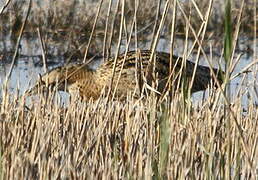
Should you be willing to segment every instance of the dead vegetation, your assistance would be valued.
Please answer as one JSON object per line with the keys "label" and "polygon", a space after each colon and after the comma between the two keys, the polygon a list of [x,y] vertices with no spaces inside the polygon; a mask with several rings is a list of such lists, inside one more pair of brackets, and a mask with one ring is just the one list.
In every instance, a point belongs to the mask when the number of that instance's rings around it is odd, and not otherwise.
{"label": "dead vegetation", "polygon": [[[257,61],[257,51],[255,46],[253,52],[254,62],[237,74],[241,77],[239,84],[232,95],[225,87],[233,77],[231,73],[241,56],[237,52],[235,48],[240,34],[248,35],[254,43],[257,30],[255,1],[246,2],[236,1],[232,4],[233,34],[233,45],[226,72],[228,76],[223,86],[214,91],[209,90],[204,98],[197,102],[192,102],[188,89],[175,95],[172,100],[166,95],[163,102],[157,102],[155,96],[146,97],[142,99],[133,99],[129,96],[126,102],[108,101],[104,97],[96,101],[82,102],[73,102],[63,105],[60,100],[60,96],[49,95],[48,98],[41,96],[33,100],[19,94],[8,94],[3,85],[0,109],[0,179],[153,179],[217,179],[257,179],[258,153],[257,149],[258,131],[258,116],[256,102],[257,97],[255,72],[247,74],[251,68],[255,69]],[[47,1],[41,5],[34,2],[24,33],[25,36],[37,36],[35,28],[40,27],[43,35],[43,42],[47,45],[45,53],[49,52],[53,44],[62,44],[63,54],[78,51],[82,59],[85,52],[100,52],[105,56],[119,53],[118,47],[124,45],[123,50],[127,50],[131,47],[138,48],[142,47],[140,41],[152,41],[152,46],[154,50],[160,38],[166,38],[171,46],[169,50],[173,52],[173,39],[179,35],[185,38],[183,49],[183,57],[188,57],[194,50],[197,55],[196,59],[198,63],[200,55],[204,56],[205,61],[211,66],[210,58],[205,54],[205,45],[212,38],[223,49],[224,23],[224,8],[217,8],[222,1],[188,1],[184,3],[177,1],[177,12],[176,21],[172,21],[175,8],[173,0],[168,7],[168,1],[160,3],[152,0],[137,1],[105,1],[102,5],[98,15],[98,3],[87,1]],[[22,4],[17,1],[11,1],[11,5],[0,16],[2,25],[0,34],[2,38],[7,34],[14,34],[19,31],[24,19]],[[94,18],[98,16],[94,29]],[[139,3],[138,12],[134,11]],[[243,106],[243,99],[248,96]],[[193,43],[189,43],[188,39],[192,39]],[[243,84],[253,84],[247,87]],[[112,6],[108,9],[110,2]]]}

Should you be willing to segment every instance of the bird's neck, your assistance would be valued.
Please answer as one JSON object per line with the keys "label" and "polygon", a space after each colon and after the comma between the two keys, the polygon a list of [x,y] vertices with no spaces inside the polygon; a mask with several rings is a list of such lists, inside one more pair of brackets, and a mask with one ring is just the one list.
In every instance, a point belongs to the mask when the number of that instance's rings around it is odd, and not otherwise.
{"label": "bird's neck", "polygon": [[89,99],[91,98],[95,100],[96,99],[98,99],[101,94],[101,92],[104,86],[103,85],[99,79],[97,71],[93,70],[88,70],[90,71],[85,71],[83,76],[86,77],[81,81],[82,85],[81,83],[82,88],[81,86],[80,90],[80,96],[84,98],[85,99]]}

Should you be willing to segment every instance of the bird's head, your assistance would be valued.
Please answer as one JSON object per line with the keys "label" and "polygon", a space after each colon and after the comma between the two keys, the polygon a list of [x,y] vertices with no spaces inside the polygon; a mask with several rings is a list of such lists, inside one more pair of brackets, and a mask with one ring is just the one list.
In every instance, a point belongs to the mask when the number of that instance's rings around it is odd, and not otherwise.
{"label": "bird's head", "polygon": [[42,93],[51,91],[56,89],[57,90],[64,90],[64,82],[63,73],[61,73],[61,69],[57,68],[56,68],[45,74],[41,76],[40,74],[36,83],[32,88],[28,89],[25,93],[26,96],[29,96]]}

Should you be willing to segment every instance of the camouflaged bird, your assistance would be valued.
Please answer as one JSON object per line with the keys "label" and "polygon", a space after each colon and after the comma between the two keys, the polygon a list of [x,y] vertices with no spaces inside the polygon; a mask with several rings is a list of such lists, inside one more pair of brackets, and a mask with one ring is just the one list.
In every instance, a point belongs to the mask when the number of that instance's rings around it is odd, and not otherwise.
{"label": "camouflaged bird", "polygon": [[[168,86],[168,80],[172,83],[172,87],[176,87],[177,83],[182,81],[183,77],[188,81],[192,79],[195,65],[193,62],[186,60],[183,66],[183,58],[175,56],[172,56],[172,72],[170,75],[170,54],[163,52],[155,52],[152,60],[150,60],[151,55],[151,51],[148,50],[138,51],[134,51],[128,52],[126,56],[123,54],[118,56],[116,61],[114,57],[108,59],[95,70],[91,68],[86,64],[72,64],[56,68],[45,74],[41,77],[39,79],[35,86],[26,91],[26,95],[32,95],[42,91],[44,92],[55,87],[60,91],[66,91],[72,94],[79,94],[79,96],[85,100],[93,99],[94,100],[98,99],[101,95],[103,89],[112,87],[117,97],[125,96],[130,92],[135,92],[139,95],[141,91],[139,90],[146,85],[151,88],[153,81],[157,85],[154,91],[162,93]],[[215,81],[212,77],[211,72],[209,67],[198,65],[196,71],[195,77],[191,91],[192,93],[205,90],[212,82],[216,85]],[[214,68],[213,70],[219,83],[221,84],[224,72]]]}

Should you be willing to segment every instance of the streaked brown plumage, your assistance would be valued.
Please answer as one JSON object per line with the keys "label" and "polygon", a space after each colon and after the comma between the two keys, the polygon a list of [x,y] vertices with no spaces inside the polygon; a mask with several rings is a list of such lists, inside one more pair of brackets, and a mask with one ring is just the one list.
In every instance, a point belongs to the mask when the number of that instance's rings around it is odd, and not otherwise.
{"label": "streaked brown plumage", "polygon": [[[154,63],[150,61],[151,51],[145,50],[138,53],[135,51],[128,52],[126,58],[124,54],[118,56],[114,76],[113,75],[113,69],[115,61],[115,58],[110,58],[103,63],[97,70],[91,69],[87,64],[74,64],[56,68],[47,73],[42,76],[35,86],[26,92],[27,95],[32,95],[39,92],[39,88],[45,90],[55,86],[61,91],[67,91],[72,94],[77,93],[84,99],[96,99],[100,96],[103,89],[109,87],[113,78],[112,88],[113,90],[117,83],[116,94],[118,97],[125,96],[129,92],[135,91],[138,86],[138,91],[135,92],[139,94],[139,89],[146,83],[151,86],[151,82],[157,82],[157,91],[162,92],[165,88],[169,78],[169,70],[170,54],[162,52],[154,52]],[[178,81],[183,79],[177,77],[183,77],[187,80],[191,80],[195,64],[187,60],[185,66],[182,66],[183,59],[179,57],[173,56],[172,65],[174,68],[173,78],[170,78],[172,82],[176,85]],[[209,67],[198,65],[193,85],[191,92],[193,93],[199,91],[205,90],[213,79]],[[222,76],[223,72],[217,69],[213,69],[217,77],[219,83],[222,83]],[[178,75],[182,67],[184,67],[181,76]],[[155,78],[153,77],[152,68],[155,67],[154,72]],[[154,64],[154,66],[150,65]]]}

